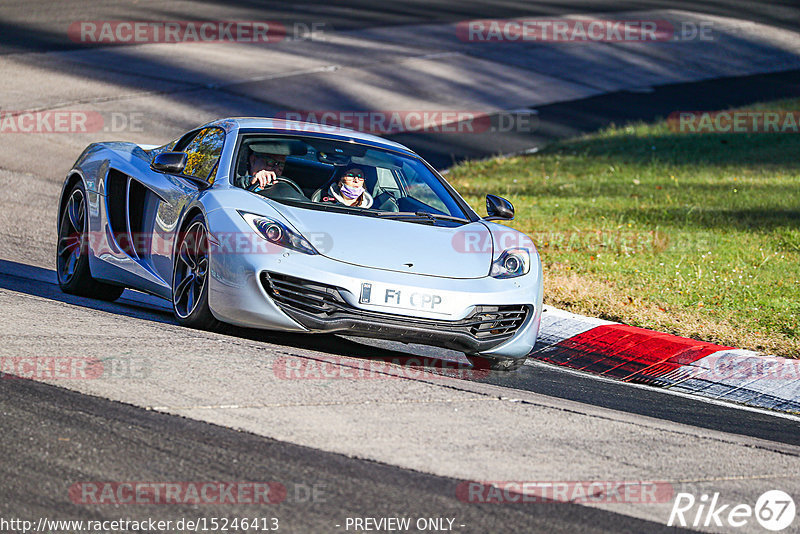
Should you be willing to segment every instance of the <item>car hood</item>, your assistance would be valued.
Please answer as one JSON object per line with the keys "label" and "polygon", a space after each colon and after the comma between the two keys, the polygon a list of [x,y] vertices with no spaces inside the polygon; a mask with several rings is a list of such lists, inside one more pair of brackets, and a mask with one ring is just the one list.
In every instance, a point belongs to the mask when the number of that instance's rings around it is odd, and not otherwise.
{"label": "car hood", "polygon": [[447,227],[294,207],[281,204],[277,209],[320,253],[332,259],[364,267],[451,278],[478,278],[487,276],[491,266],[492,257],[491,234],[483,224],[475,222],[457,227]]}

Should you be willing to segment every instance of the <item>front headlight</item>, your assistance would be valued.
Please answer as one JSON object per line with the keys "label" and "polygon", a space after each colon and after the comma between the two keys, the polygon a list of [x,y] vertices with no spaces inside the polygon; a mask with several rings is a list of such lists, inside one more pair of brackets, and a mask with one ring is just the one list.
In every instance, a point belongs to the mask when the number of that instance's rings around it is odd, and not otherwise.
{"label": "front headlight", "polygon": [[498,259],[493,262],[490,273],[490,276],[497,278],[511,278],[521,276],[527,274],[530,269],[530,255],[527,249],[519,248],[513,248],[503,252]]}
{"label": "front headlight", "polygon": [[318,253],[310,243],[301,235],[287,227],[285,224],[268,217],[245,212],[239,212],[240,214],[248,224],[256,233],[271,243],[307,254],[314,255]]}

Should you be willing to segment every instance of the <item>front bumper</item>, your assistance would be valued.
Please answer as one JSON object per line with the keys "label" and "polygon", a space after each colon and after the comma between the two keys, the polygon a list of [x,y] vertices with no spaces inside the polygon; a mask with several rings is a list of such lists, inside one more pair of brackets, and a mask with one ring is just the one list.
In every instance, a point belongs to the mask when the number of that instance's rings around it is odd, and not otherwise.
{"label": "front bumper", "polygon": [[[302,332],[333,332],[450,348],[474,355],[502,358],[524,358],[532,350],[538,334],[542,299],[541,266],[537,255],[528,274],[514,279],[496,279],[489,277],[462,279],[440,277],[362,267],[335,260],[322,255],[309,255],[278,247],[267,252],[251,253],[210,253],[209,305],[213,314],[221,321],[245,327]],[[364,282],[380,287],[412,288],[420,293],[442,295],[442,305],[432,309],[392,309],[378,303],[362,303],[359,298]],[[338,307],[328,310],[313,309],[276,297],[274,282],[280,278],[319,285],[322,292],[330,292],[334,298],[327,303]],[[229,227],[233,219],[240,232],[251,232],[240,217],[228,218],[223,209],[207,213],[211,228]],[[472,331],[476,324],[483,322],[485,332]],[[503,330],[498,320],[512,323],[510,328]]]}
{"label": "front bumper", "polygon": [[453,321],[430,319],[363,310],[350,305],[343,296],[344,289],[313,281],[265,271],[260,274],[260,281],[268,295],[284,313],[309,330],[318,332],[343,333],[350,335],[439,346],[474,354],[494,348],[513,337],[533,314],[532,305],[488,306],[479,305],[464,319]]}

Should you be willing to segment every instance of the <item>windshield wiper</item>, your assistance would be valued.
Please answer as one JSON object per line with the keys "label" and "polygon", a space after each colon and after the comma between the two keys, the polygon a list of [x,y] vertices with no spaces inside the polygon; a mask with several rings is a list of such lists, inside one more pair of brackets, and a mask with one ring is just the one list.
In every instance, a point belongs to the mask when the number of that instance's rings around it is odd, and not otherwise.
{"label": "windshield wiper", "polygon": [[379,217],[381,212],[378,212],[362,208],[356,208],[338,204],[303,201],[283,198],[279,200],[275,199],[269,199],[278,202],[297,207],[337,213],[362,215],[375,217]]}
{"label": "windshield wiper", "polygon": [[464,218],[441,214],[436,214],[422,211],[412,212],[402,212],[380,211],[381,212],[376,212],[378,217],[385,218],[402,220],[405,219],[427,219],[431,221],[440,220],[456,221],[459,222],[468,223],[469,221]]}
{"label": "windshield wiper", "polygon": [[311,202],[287,198],[275,199],[269,199],[273,201],[297,207],[338,213],[342,213],[397,220],[410,220],[435,224],[435,220],[446,220],[464,223],[469,223],[469,221],[463,218],[441,214],[435,214],[421,211],[415,212],[403,212],[381,211],[335,204]]}

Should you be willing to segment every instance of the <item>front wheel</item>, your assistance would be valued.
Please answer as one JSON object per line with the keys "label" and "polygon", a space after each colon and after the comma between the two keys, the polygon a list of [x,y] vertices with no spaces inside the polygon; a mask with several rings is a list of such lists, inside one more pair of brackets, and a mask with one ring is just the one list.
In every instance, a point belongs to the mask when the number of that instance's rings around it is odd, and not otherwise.
{"label": "front wheel", "polygon": [[172,290],[173,311],[176,318],[181,325],[204,330],[215,330],[220,326],[220,322],[212,315],[208,303],[208,283],[209,261],[207,231],[203,215],[198,214],[191,219],[179,236],[174,263]]}
{"label": "front wheel", "polygon": [[125,288],[100,282],[93,279],[90,272],[89,261],[87,206],[86,192],[83,183],[78,181],[69,192],[67,202],[59,220],[56,256],[56,269],[59,286],[66,293],[109,301],[113,301],[120,297]]}

